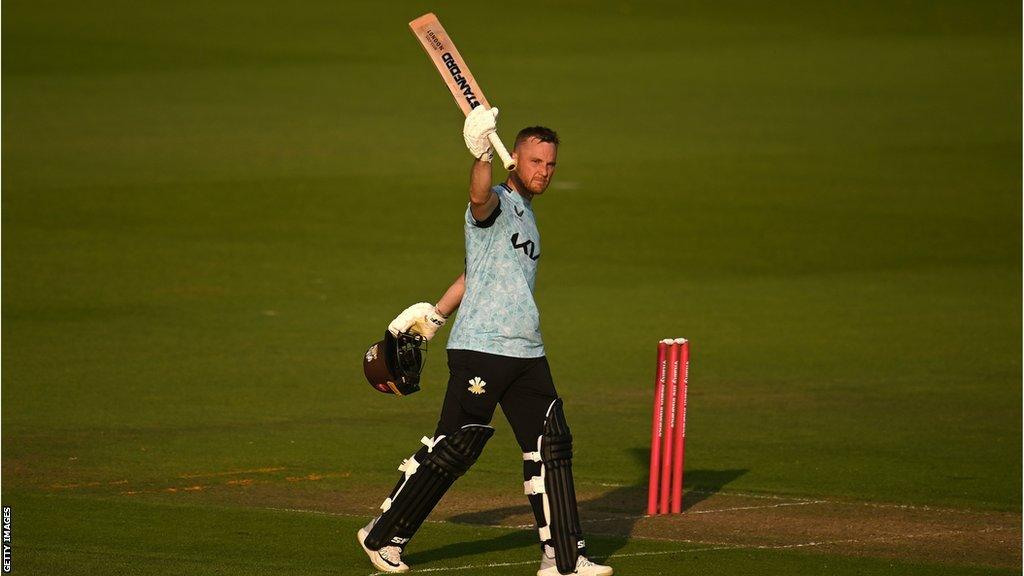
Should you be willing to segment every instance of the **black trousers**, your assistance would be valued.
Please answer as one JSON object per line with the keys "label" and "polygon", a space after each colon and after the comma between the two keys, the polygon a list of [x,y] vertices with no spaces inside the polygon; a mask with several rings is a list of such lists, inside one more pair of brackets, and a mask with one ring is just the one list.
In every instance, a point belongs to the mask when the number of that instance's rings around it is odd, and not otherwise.
{"label": "black trousers", "polygon": [[[548,409],[557,397],[546,357],[527,359],[507,357],[467,350],[448,350],[448,359],[450,375],[446,394],[434,438],[451,435],[466,424],[489,424],[498,405],[502,408],[524,453],[537,451],[539,438],[542,433]],[[538,527],[546,526],[542,495],[528,495]],[[524,481],[540,474],[541,463],[523,460]],[[399,530],[397,535],[407,542],[414,536],[414,532]],[[421,462],[426,459],[427,447],[422,447],[414,457]],[[404,482],[401,477],[390,495],[393,499]]]}
{"label": "black trousers", "polygon": [[546,357],[523,359],[465,350],[448,350],[448,362],[450,377],[435,436],[451,434],[466,424],[490,424],[496,407],[500,405],[523,451],[528,452],[538,450],[537,441],[542,432],[547,411],[557,396]]}
{"label": "black trousers", "polygon": [[[539,451],[539,439],[543,431],[548,410],[557,397],[546,357],[526,359],[508,357],[467,350],[448,350],[448,362],[450,375],[446,394],[434,438],[451,435],[467,424],[490,424],[497,405],[501,406],[523,452]],[[546,526],[547,522],[544,514],[543,495],[528,495],[538,528]],[[531,460],[523,460],[524,481],[540,475],[542,463]],[[419,523],[414,526],[399,527],[395,533],[402,547],[413,537]],[[403,474],[391,493],[390,499],[395,499],[406,482]],[[419,463],[427,460],[428,449],[425,445],[413,456]],[[416,494],[402,493],[402,498],[416,498]]]}

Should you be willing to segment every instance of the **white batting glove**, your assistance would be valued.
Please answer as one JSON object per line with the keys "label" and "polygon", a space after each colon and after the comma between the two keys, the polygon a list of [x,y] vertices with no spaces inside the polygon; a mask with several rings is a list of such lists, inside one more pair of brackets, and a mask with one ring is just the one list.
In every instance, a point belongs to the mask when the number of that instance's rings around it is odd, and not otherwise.
{"label": "white batting glove", "polygon": [[416,323],[411,329],[415,332],[420,334],[425,337],[428,341],[432,339],[438,330],[445,325],[447,319],[438,312],[436,308],[432,306],[430,312],[423,317],[419,318]]}
{"label": "white batting glove", "polygon": [[496,131],[496,118],[498,114],[498,108],[485,109],[482,105],[473,109],[465,119],[463,134],[466,145],[473,157],[485,161],[490,161],[493,155],[488,135]]}
{"label": "white batting glove", "polygon": [[400,333],[409,331],[417,323],[419,319],[423,318],[434,310],[434,306],[432,304],[421,302],[408,307],[399,314],[388,326],[388,330],[392,335],[396,336]]}
{"label": "white batting glove", "polygon": [[429,341],[436,334],[437,330],[446,323],[446,318],[439,314],[433,304],[423,302],[412,305],[399,314],[388,326],[388,331],[396,337],[399,333],[410,331],[422,335]]}

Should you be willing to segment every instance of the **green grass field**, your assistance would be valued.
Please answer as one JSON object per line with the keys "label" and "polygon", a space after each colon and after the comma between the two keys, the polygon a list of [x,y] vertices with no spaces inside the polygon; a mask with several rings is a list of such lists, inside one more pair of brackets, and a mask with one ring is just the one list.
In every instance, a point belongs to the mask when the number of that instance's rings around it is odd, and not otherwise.
{"label": "green grass field", "polygon": [[[461,117],[405,22],[429,10],[438,13],[495,106],[506,142],[520,126],[541,123],[559,130],[563,143],[554,185],[535,205],[544,243],[537,293],[548,354],[576,439],[576,477],[591,551],[624,574],[1013,574],[1021,570],[1021,215],[1021,5],[1010,2],[733,3],[573,2],[497,10],[472,3],[77,2],[5,2],[2,29],[2,394],[3,504],[13,507],[13,567],[20,574],[373,574],[353,536],[392,487],[398,464],[433,430],[446,379],[442,334],[430,347],[424,392],[401,400],[367,387],[359,359],[396,313],[413,302],[436,299],[463,266],[462,220],[470,161],[461,141]],[[538,555],[521,484],[518,448],[499,411],[496,436],[477,465],[449,494],[407,552],[414,570],[444,574],[533,574]],[[643,518],[655,342],[671,335],[692,339],[685,515]]]}

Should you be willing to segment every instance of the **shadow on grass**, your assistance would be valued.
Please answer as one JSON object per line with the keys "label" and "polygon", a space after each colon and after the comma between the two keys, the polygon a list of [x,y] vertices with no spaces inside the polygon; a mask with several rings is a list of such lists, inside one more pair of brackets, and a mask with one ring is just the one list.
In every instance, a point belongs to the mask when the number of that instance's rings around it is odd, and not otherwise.
{"label": "shadow on grass", "polygon": [[[614,487],[596,498],[579,502],[580,517],[585,535],[592,534],[588,547],[591,553],[600,558],[612,555],[627,543],[636,523],[645,517],[648,487],[646,481],[640,484]],[[537,545],[536,532],[530,528],[519,532],[509,533],[486,540],[456,543],[408,556],[410,561],[417,560],[421,562],[436,561],[470,554],[491,553]],[[683,504],[684,512],[713,496],[729,484],[747,473],[749,469],[705,470],[707,469],[686,470]],[[451,518],[452,522],[474,525],[499,526],[507,524],[507,519],[533,515],[524,495],[523,504],[476,511],[459,514]],[[639,469],[646,470],[649,463],[649,451],[645,449],[631,449]]]}
{"label": "shadow on grass", "polygon": [[722,488],[747,473],[749,469],[704,470],[698,469],[684,472],[684,480],[686,488],[684,492],[682,508],[684,512],[692,508],[697,504],[720,492]]}
{"label": "shadow on grass", "polygon": [[[519,531],[506,533],[489,539],[457,542],[431,549],[408,554],[403,557],[410,564],[415,565],[480,554],[528,548],[537,546],[537,539],[535,531]],[[538,564],[539,562],[539,547],[538,552]]]}

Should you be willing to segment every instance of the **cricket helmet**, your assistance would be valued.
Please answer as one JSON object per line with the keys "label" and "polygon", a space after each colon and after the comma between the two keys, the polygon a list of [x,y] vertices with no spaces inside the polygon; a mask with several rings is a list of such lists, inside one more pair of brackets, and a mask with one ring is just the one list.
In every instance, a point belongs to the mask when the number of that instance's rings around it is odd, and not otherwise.
{"label": "cricket helmet", "polygon": [[400,333],[396,336],[386,331],[383,340],[374,344],[366,351],[363,361],[364,374],[371,386],[383,393],[404,396],[420,390],[419,380],[425,362],[426,340],[423,336],[409,332]]}

